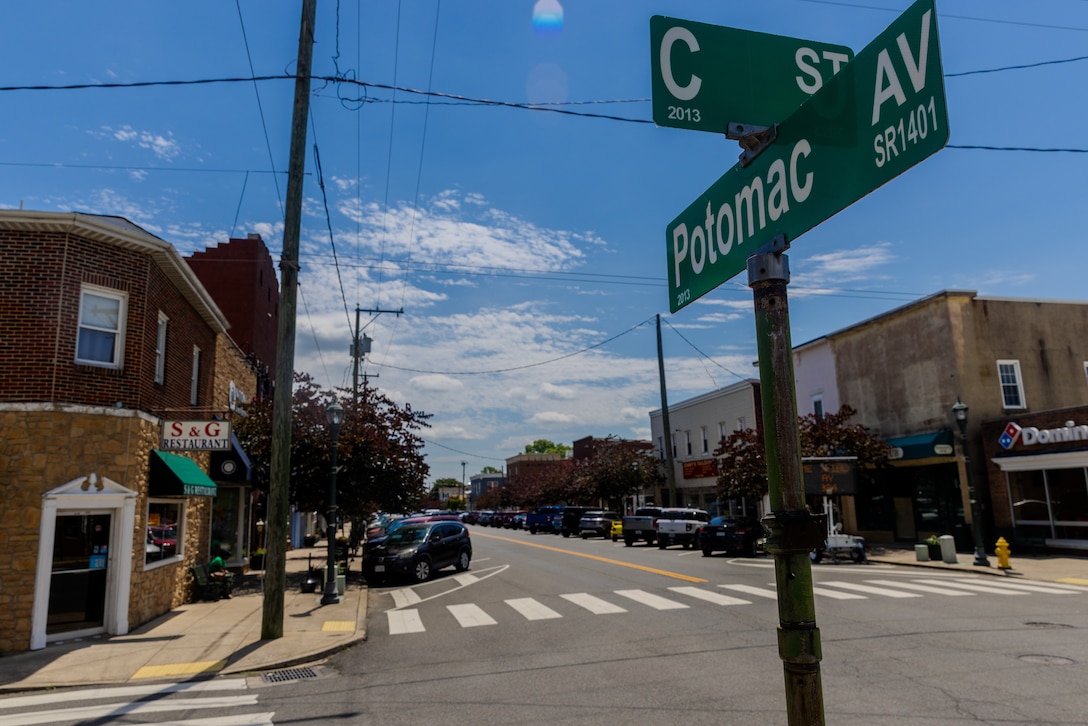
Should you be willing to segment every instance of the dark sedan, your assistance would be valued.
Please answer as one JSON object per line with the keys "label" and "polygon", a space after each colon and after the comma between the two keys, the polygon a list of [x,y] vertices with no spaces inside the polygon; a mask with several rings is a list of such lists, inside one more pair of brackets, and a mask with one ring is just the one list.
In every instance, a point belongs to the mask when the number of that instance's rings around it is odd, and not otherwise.
{"label": "dark sedan", "polygon": [[760,542],[764,536],[763,525],[755,518],[726,515],[714,517],[699,530],[698,543],[704,556],[709,557],[715,551],[735,552],[747,557],[755,557]]}

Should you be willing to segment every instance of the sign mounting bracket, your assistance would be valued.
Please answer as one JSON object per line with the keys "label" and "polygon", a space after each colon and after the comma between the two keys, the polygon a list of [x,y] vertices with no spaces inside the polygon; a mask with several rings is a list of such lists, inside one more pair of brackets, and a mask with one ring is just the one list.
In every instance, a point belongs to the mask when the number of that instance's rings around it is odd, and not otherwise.
{"label": "sign mounting bracket", "polygon": [[739,158],[740,167],[746,167],[758,157],[760,153],[776,140],[778,131],[778,125],[763,126],[731,122],[727,124],[726,139],[737,140],[744,151]]}

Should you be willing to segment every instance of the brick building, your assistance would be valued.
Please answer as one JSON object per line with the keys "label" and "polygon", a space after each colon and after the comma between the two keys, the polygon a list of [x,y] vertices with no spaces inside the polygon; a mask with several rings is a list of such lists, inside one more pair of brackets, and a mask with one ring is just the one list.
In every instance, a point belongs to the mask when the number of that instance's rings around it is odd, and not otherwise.
{"label": "brick building", "polygon": [[0,212],[0,430],[0,488],[9,513],[0,522],[0,653],[45,647],[48,642],[104,632],[121,634],[188,601],[191,564],[208,560],[218,484],[207,473],[214,464],[223,472],[245,468],[244,455],[231,447],[218,451],[162,451],[162,422],[174,419],[229,424],[233,391],[252,395],[257,379],[245,356],[226,334],[229,322],[174,247],[124,219],[83,214],[5,210]]}

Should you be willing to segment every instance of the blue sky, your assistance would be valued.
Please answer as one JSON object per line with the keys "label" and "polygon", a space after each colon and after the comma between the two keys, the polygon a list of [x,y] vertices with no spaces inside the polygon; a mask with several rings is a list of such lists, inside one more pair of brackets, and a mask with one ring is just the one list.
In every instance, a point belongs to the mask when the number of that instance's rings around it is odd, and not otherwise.
{"label": "blue sky", "polygon": [[[655,14],[862,48],[910,6],[905,0],[822,1],[464,0],[350,3],[318,0],[313,72],[373,85],[314,83],[307,154],[296,365],[328,386],[351,385],[349,348],[355,308],[404,309],[404,315],[362,316],[374,344],[364,369],[384,394],[433,415],[426,451],[434,479],[497,466],[538,437],[567,443],[584,436],[649,437],[648,411],[660,407],[653,316],[662,314],[669,399],[676,402],[756,374],[752,299],[743,274],[670,317],[666,282],[665,227],[735,163],[740,147],[715,134],[652,125],[649,23]],[[802,343],[942,289],[970,289],[989,296],[1084,300],[1088,93],[1088,1],[939,0],[937,10],[951,135],[948,147],[798,239],[790,248],[792,340]],[[270,81],[69,90],[5,90],[0,97],[0,207],[122,215],[175,245],[184,253],[258,231],[279,258],[294,83]],[[38,1],[7,6],[0,62],[5,87],[208,80],[283,75],[296,63],[301,2],[195,0],[185,3]],[[478,103],[482,99],[511,104],[549,104],[581,116]],[[1059,148],[1058,152],[979,150],[965,146]]]}

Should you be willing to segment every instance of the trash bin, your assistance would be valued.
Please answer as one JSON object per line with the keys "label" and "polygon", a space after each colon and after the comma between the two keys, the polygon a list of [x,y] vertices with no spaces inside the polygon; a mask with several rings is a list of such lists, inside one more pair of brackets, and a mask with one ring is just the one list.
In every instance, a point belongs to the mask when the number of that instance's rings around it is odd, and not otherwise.
{"label": "trash bin", "polygon": [[943,562],[949,564],[955,564],[958,562],[956,553],[955,540],[952,535],[943,535],[938,538],[940,543],[941,557]]}
{"label": "trash bin", "polygon": [[929,545],[922,543],[924,544],[916,544],[915,547],[916,559],[920,562],[927,562],[931,560],[929,553]]}

